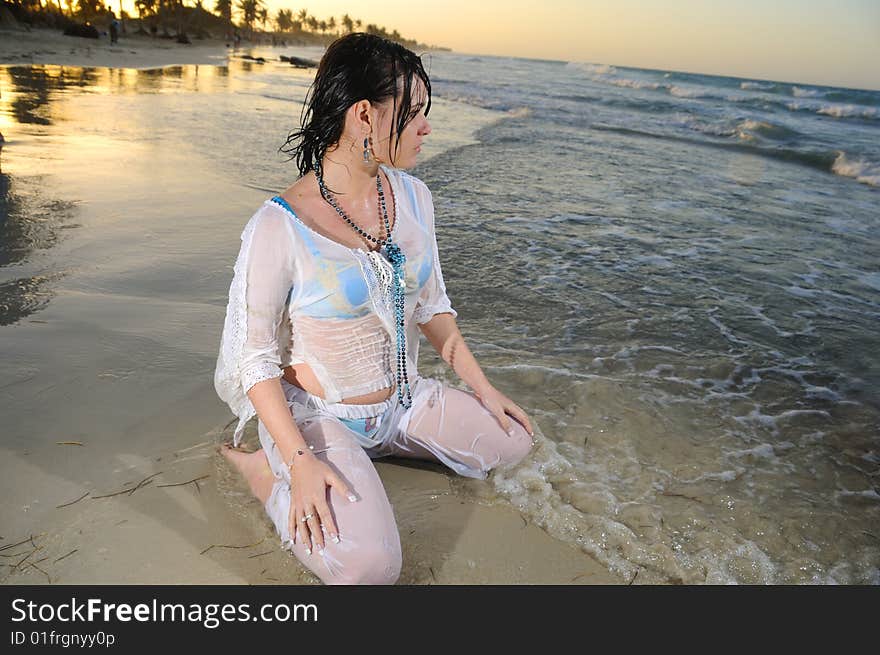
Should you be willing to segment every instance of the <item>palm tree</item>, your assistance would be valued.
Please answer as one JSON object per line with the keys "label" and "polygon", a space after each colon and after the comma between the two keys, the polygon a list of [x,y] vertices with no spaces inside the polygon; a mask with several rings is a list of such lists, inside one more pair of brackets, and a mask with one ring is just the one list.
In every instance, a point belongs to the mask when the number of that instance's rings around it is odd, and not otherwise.
{"label": "palm tree", "polygon": [[265,5],[263,0],[238,0],[237,8],[238,8],[242,15],[243,21],[251,32],[253,31],[253,25],[261,11],[265,9]]}
{"label": "palm tree", "polygon": [[336,29],[336,22],[335,18],[331,16],[327,21],[327,26],[328,30],[332,32]]}
{"label": "palm tree", "polygon": [[256,13],[257,17],[262,25],[263,31],[266,31],[266,23],[268,19],[268,10],[265,6],[257,7],[257,11]]}
{"label": "palm tree", "polygon": [[88,20],[92,19],[100,13],[103,13],[103,6],[100,0],[77,0],[77,14],[83,18]]}
{"label": "palm tree", "polygon": [[215,12],[217,12],[226,25],[227,33],[232,25],[232,0],[216,0],[214,8]]}
{"label": "palm tree", "polygon": [[308,26],[311,31],[317,31],[319,26],[318,20],[313,16],[307,16],[306,22]]}
{"label": "palm tree", "polygon": [[293,14],[291,9],[280,9],[277,13],[275,20],[277,28],[280,32],[289,32],[293,27]]}
{"label": "palm tree", "polygon": [[[157,5],[156,0],[135,0],[135,7],[138,13],[139,18],[144,18],[156,13]],[[72,5],[73,0],[70,1]]]}

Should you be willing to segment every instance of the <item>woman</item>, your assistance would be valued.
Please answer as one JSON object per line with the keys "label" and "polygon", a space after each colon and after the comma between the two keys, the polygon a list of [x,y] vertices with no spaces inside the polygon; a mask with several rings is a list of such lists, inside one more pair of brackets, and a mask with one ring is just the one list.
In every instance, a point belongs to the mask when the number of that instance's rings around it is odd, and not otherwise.
{"label": "woman", "polygon": [[[399,45],[376,36],[355,33],[333,42],[320,62],[301,128],[290,135],[285,151],[295,158],[301,177],[281,195],[266,201],[246,225],[231,287],[215,380],[217,392],[239,417],[232,446],[224,445],[223,454],[242,473],[272,520],[285,547],[326,583],[394,584],[400,574],[401,548],[392,509],[371,459],[389,455],[439,461],[465,476],[484,478],[492,468],[519,462],[531,449],[532,426],[525,412],[489,383],[461,336],[444,283],[436,244],[432,196],[423,182],[400,170],[414,166],[423,139],[429,134],[430,82],[419,57]],[[474,393],[465,392],[417,375],[418,329]],[[251,454],[236,449],[245,424],[256,412],[261,449]]]}

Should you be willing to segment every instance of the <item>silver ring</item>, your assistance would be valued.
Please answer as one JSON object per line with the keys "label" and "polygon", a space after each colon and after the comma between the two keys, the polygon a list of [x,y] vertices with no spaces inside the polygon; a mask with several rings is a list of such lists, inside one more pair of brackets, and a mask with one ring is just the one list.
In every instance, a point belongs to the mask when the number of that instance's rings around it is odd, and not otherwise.
{"label": "silver ring", "polygon": [[313,518],[313,514],[309,514],[301,518],[301,522],[305,522],[310,519]]}

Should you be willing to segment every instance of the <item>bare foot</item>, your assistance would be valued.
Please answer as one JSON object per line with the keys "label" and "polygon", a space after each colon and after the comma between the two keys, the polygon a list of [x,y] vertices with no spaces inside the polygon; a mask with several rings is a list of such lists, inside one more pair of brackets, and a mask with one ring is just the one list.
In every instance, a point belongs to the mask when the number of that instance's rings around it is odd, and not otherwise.
{"label": "bare foot", "polygon": [[263,450],[260,449],[252,453],[248,453],[236,450],[224,443],[221,447],[221,453],[243,476],[247,482],[251,491],[264,505],[267,500],[276,480]]}

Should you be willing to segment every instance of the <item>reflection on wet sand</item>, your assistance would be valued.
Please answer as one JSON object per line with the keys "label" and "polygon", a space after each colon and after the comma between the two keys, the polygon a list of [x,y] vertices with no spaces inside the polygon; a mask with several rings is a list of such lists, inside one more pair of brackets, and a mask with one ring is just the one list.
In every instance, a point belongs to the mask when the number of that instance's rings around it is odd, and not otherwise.
{"label": "reflection on wet sand", "polygon": [[71,87],[79,88],[94,85],[97,81],[96,69],[74,68],[59,66],[16,66],[3,69],[2,87],[10,89],[8,100],[5,96],[0,102],[0,112],[6,113],[8,102],[9,111],[19,124],[30,124],[49,125],[54,122],[48,107],[53,93]]}
{"label": "reflection on wet sand", "polygon": [[[24,126],[52,126],[68,119],[64,102],[65,94],[72,89],[77,93],[149,94],[160,92],[164,89],[215,90],[215,83],[225,84],[229,74],[228,66],[172,66],[160,69],[138,70],[134,69],[86,68],[52,65],[0,66],[0,124],[12,141],[8,144],[0,132],[0,157],[6,144],[7,156],[15,144],[13,134]],[[12,175],[0,172],[0,268],[29,262],[36,251],[51,248],[58,243],[64,229],[80,227],[73,221],[77,207],[74,202],[50,197],[45,190],[52,185],[43,175]],[[10,324],[45,305],[52,296],[49,287],[54,275],[0,279],[0,325]],[[38,137],[44,133],[37,127]]]}
{"label": "reflection on wet sand", "polygon": [[55,283],[63,275],[59,273],[46,276],[37,276],[12,280],[0,284],[0,326],[13,324],[33,313],[43,309],[53,297]]}
{"label": "reflection on wet sand", "polygon": [[53,247],[59,241],[61,228],[77,227],[70,222],[75,213],[75,203],[45,197],[40,189],[44,181],[41,177],[14,179],[11,175],[0,173],[0,266],[6,266],[26,261],[34,251]]}
{"label": "reflection on wet sand", "polygon": [[[0,173],[0,268],[27,262],[36,251],[51,248],[59,241],[63,229],[77,226],[71,220],[75,212],[75,204],[68,202],[46,198],[40,191],[43,179],[39,177],[23,180],[23,191],[18,189],[19,184],[8,174]],[[60,277],[57,273],[0,281],[0,325],[11,324],[44,307],[51,300],[53,283]]]}
{"label": "reflection on wet sand", "polygon": [[[33,65],[29,66],[0,66],[0,116],[8,116],[14,119],[13,123],[24,124],[50,125],[59,120],[59,116],[53,114],[51,104],[61,98],[68,89],[91,93],[154,93],[169,88],[193,91],[212,92],[218,90],[216,84],[225,85],[229,79],[229,66],[173,66],[157,69],[144,69],[83,68],[53,65]],[[232,62],[232,66],[242,71],[250,70],[250,62]]]}

